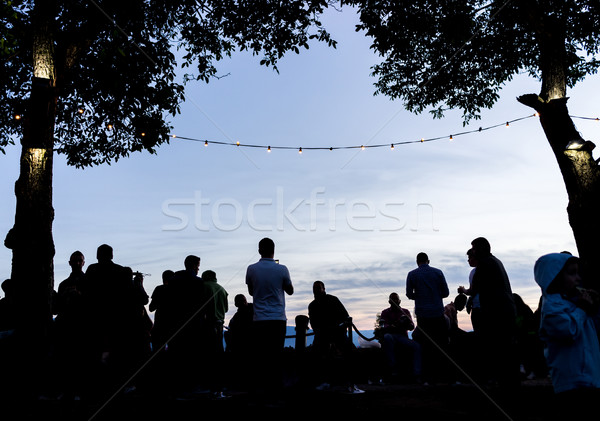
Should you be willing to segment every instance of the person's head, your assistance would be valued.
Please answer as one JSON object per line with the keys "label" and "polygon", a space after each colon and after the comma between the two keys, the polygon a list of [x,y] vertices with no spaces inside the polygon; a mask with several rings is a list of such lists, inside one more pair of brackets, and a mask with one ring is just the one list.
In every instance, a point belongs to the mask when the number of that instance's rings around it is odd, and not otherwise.
{"label": "person's head", "polygon": [[2,290],[4,291],[5,295],[10,295],[12,292],[14,288],[14,283],[11,278],[4,280],[1,285]]}
{"label": "person's head", "polygon": [[203,272],[201,277],[203,281],[210,282],[216,282],[217,280],[216,274],[214,271],[210,270],[207,270]]}
{"label": "person's head", "polygon": [[462,311],[466,306],[468,299],[467,295],[461,293],[456,296],[453,302],[456,310],[458,311]]}
{"label": "person's head", "polygon": [[191,272],[197,275],[199,271],[200,265],[201,260],[200,257],[193,255],[189,255],[185,258],[184,262],[184,266],[186,270]]}
{"label": "person's head", "polygon": [[98,262],[108,262],[112,261],[113,257],[113,248],[107,244],[103,244],[98,247],[97,252],[97,258]]}
{"label": "person's head", "polygon": [[419,252],[416,257],[416,261],[418,265],[429,264],[429,259],[427,254],[423,252]]}
{"label": "person's head", "polygon": [[323,282],[318,280],[313,283],[313,292],[315,299],[323,296],[327,294],[326,293],[325,286]]}
{"label": "person's head", "polygon": [[472,248],[467,251],[467,256],[468,264],[472,267],[476,267],[477,265],[477,259],[474,252],[473,248]]}
{"label": "person's head", "polygon": [[577,257],[563,253],[552,253],[540,257],[536,262],[534,268],[534,276],[535,280],[541,288],[543,294],[556,294],[558,293],[568,295],[572,294],[581,281],[578,264],[579,260]]}
{"label": "person's head", "polygon": [[476,259],[481,259],[490,255],[491,255],[491,246],[489,242],[485,237],[479,237],[474,239],[471,243],[473,252]]}
{"label": "person's head", "polygon": [[68,262],[73,272],[82,272],[85,264],[85,259],[83,253],[79,251],[76,251],[72,253]]}
{"label": "person's head", "polygon": [[399,296],[396,292],[392,292],[389,296],[389,300],[388,301],[391,306],[396,308],[400,308],[400,305],[401,301]]}
{"label": "person's head", "polygon": [[245,295],[241,294],[237,294],[234,298],[234,303],[235,307],[240,308],[245,306],[248,304]]}
{"label": "person's head", "polygon": [[274,255],[275,245],[272,239],[268,238],[264,238],[259,241],[258,248],[259,253],[262,258],[273,258]]}
{"label": "person's head", "polygon": [[164,285],[168,285],[170,282],[174,277],[175,276],[174,271],[170,270],[164,270],[162,274],[162,280]]}

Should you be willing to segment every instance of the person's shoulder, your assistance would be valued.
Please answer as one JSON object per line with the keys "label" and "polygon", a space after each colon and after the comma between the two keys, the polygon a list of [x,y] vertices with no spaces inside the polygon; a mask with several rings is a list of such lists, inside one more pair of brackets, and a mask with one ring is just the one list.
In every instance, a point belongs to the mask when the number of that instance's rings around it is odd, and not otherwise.
{"label": "person's shoulder", "polygon": [[440,268],[434,267],[430,267],[432,270],[438,274],[443,276],[443,272]]}
{"label": "person's shoulder", "polygon": [[408,272],[407,276],[412,276],[419,272],[420,268],[421,269],[420,265],[419,267],[413,269]]}

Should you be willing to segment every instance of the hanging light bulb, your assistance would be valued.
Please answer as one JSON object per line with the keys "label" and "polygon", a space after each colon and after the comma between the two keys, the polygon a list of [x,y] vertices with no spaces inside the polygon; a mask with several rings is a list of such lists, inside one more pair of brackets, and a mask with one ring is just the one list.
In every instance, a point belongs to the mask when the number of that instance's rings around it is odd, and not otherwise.
{"label": "hanging light bulb", "polygon": [[394,149],[394,145],[392,142],[391,147],[392,151]]}
{"label": "hanging light bulb", "polygon": [[452,141],[453,141],[453,137],[454,136],[450,135],[449,140]]}
{"label": "hanging light bulb", "polygon": [[208,142],[206,139],[204,145],[205,147],[208,146]]}
{"label": "hanging light bulb", "polygon": [[236,146],[240,146],[240,142],[238,140],[236,143]]}
{"label": "hanging light bulb", "polygon": [[511,126],[510,125],[509,122],[506,122],[506,126],[507,128]]}
{"label": "hanging light bulb", "polygon": [[269,146],[268,145],[267,152],[271,152],[271,147]]}
{"label": "hanging light bulb", "polygon": [[15,120],[21,120],[22,116],[19,114],[15,114],[14,117]]}
{"label": "hanging light bulb", "polygon": [[302,147],[300,147],[299,150],[299,154],[302,154]]}
{"label": "hanging light bulb", "polygon": [[107,124],[107,128],[108,130],[112,130],[113,129],[113,125],[111,124]]}

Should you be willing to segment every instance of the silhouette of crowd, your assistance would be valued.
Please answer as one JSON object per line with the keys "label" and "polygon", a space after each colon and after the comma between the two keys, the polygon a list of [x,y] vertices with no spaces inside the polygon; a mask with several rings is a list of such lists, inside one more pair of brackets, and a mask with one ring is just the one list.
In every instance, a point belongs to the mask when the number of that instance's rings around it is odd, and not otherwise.
{"label": "silhouette of crowd", "polygon": [[[164,270],[161,282],[149,296],[145,290],[143,274],[113,262],[113,249],[105,243],[97,248],[97,262],[85,268],[85,256],[77,250],[70,257],[71,275],[59,284],[53,296],[53,329],[45,392],[67,400],[143,391],[183,398],[202,390],[217,399],[227,398],[227,389],[237,387],[256,392],[278,392],[290,385],[290,364],[284,351],[286,328],[285,296],[294,294],[294,289],[288,268],[274,259],[275,244],[266,237],[257,244],[261,259],[247,268],[245,280],[251,301],[242,293],[234,297],[235,313],[226,325],[229,295],[212,270],[200,272],[201,258],[194,255],[185,256],[182,270]],[[535,277],[543,292],[535,312],[512,289],[502,262],[491,253],[491,246],[485,238],[476,238],[467,253],[468,264],[472,267],[467,287],[459,287],[455,298],[445,306],[443,300],[451,295],[442,270],[430,265],[429,256],[421,251],[416,257],[417,267],[406,275],[406,297],[414,302],[414,320],[410,311],[402,307],[399,293],[389,293],[388,306],[379,313],[373,339],[381,346],[372,348],[380,365],[369,365],[367,376],[375,376],[383,382],[427,384],[463,382],[476,382],[482,385],[517,386],[524,378],[551,377],[557,393],[577,389],[594,390],[599,388],[600,358],[598,354],[598,315],[600,301],[596,292],[576,286],[578,278],[567,286],[555,286],[568,266],[577,260],[566,252],[550,258],[549,269],[540,269],[546,261],[536,264]],[[352,319],[339,297],[326,292],[322,280],[313,283],[314,300],[307,306],[308,320],[314,333],[314,341],[307,349],[301,362],[307,370],[299,369],[294,374],[296,383],[323,390],[338,384],[351,394],[364,392],[357,387],[358,350],[351,340]],[[585,323],[585,339],[578,339],[588,351],[591,381],[586,378],[573,380],[564,368],[574,357],[574,350],[567,354],[560,339],[579,323]],[[7,280],[1,284],[5,295],[0,302],[0,351],[9,342],[14,325],[12,295],[13,281]],[[473,330],[465,331],[458,324],[458,314],[462,310],[470,314]]]}

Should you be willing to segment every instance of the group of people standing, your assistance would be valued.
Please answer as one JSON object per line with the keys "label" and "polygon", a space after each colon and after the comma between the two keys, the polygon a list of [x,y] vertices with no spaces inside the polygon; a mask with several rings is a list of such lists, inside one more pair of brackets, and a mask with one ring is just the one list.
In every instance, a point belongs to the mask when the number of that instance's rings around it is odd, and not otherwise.
{"label": "group of people standing", "polygon": [[[54,299],[53,362],[56,367],[54,379],[59,383],[60,393],[76,397],[86,393],[94,394],[113,391],[119,387],[126,391],[135,388],[137,372],[149,359],[154,352],[160,352],[168,348],[173,376],[178,386],[184,387],[201,372],[204,377],[208,375],[213,393],[221,393],[219,378],[213,365],[199,367],[200,363],[208,358],[218,359],[222,353],[223,323],[228,308],[227,293],[217,282],[214,271],[206,271],[199,277],[200,258],[192,255],[185,257],[184,269],[176,272],[168,270],[163,273],[163,283],[153,292],[151,301],[143,286],[143,275],[113,262],[113,249],[104,243],[97,250],[97,263],[91,264],[84,272],[85,258],[79,250],[72,254],[69,261],[72,271],[69,277],[60,283]],[[155,314],[155,322],[151,320],[146,309],[146,304]]]}
{"label": "group of people standing", "polygon": [[[288,268],[274,259],[275,243],[264,237],[257,246],[261,259],[247,268],[245,280],[252,303],[242,293],[235,296],[237,310],[224,333],[225,314],[228,310],[228,293],[217,281],[216,272],[208,270],[200,274],[200,257],[187,255],[182,271],[163,271],[163,281],[149,297],[143,286],[143,275],[113,262],[113,249],[105,244],[97,248],[97,261],[84,272],[85,258],[79,250],[70,256],[71,275],[58,286],[54,304],[54,339],[53,359],[60,374],[54,377],[64,392],[76,395],[108,386],[132,387],[141,370],[152,359],[167,365],[162,381],[182,390],[189,389],[200,378],[205,379],[214,397],[223,398],[225,382],[223,366],[226,350],[238,356],[239,367],[249,367],[254,390],[281,390],[285,363],[283,354],[286,332],[285,296],[295,292]],[[597,331],[600,300],[596,292],[581,287],[576,257],[564,252],[542,256],[535,264],[535,280],[541,286],[540,318],[535,330],[544,346],[546,360],[556,393],[572,397],[600,391],[600,350]],[[443,301],[450,293],[443,271],[431,266],[426,252],[416,255],[417,268],[408,272],[405,295],[414,302],[415,322],[408,310],[401,307],[400,296],[395,291],[389,295],[389,307],[381,312],[376,336],[381,344],[389,374],[398,375],[403,361],[410,360],[410,377],[419,382],[453,381],[456,373],[451,367],[452,353],[453,330],[452,317]],[[503,263],[492,254],[489,242],[481,237],[473,240],[466,256],[472,268],[468,287],[459,286],[457,298],[469,296],[466,306],[472,318],[474,345],[479,358],[478,375],[508,387],[520,383],[519,364],[516,343],[519,320],[518,307]],[[330,362],[351,359],[353,346],[347,335],[350,317],[339,298],[326,293],[323,281],[313,283],[314,300],[308,305],[308,319],[315,335],[312,350],[320,389],[341,378],[350,393],[360,393],[351,374]],[[154,322],[150,319],[146,307],[154,313]],[[457,301],[455,311],[464,308]]]}
{"label": "group of people standing", "polygon": [[[162,284],[156,287],[150,298],[143,288],[143,275],[113,262],[113,251],[109,245],[101,245],[97,252],[98,263],[92,264],[84,271],[85,259],[81,251],[73,252],[69,262],[73,272],[59,286],[55,296],[54,347],[53,355],[64,392],[74,396],[94,389],[120,386],[124,391],[136,386],[136,379],[159,374],[162,378],[157,383],[170,385],[174,392],[190,390],[202,379],[215,398],[224,398],[224,337],[232,353],[247,354],[251,350],[257,379],[266,387],[276,386],[276,371],[282,365],[281,356],[286,334],[285,294],[293,294],[294,290],[287,267],[274,260],[274,242],[267,237],[259,242],[258,249],[261,259],[247,268],[246,285],[255,302],[249,304],[242,293],[235,297],[237,312],[232,319],[226,336],[224,332],[225,316],[228,310],[228,293],[217,281],[216,273],[209,269],[199,276],[201,258],[192,254],[184,259],[184,269],[177,271],[165,270],[162,275]],[[147,375],[139,369],[152,360],[153,371]],[[145,305],[154,315],[154,322],[148,315]],[[276,370],[262,370],[266,365]]]}

